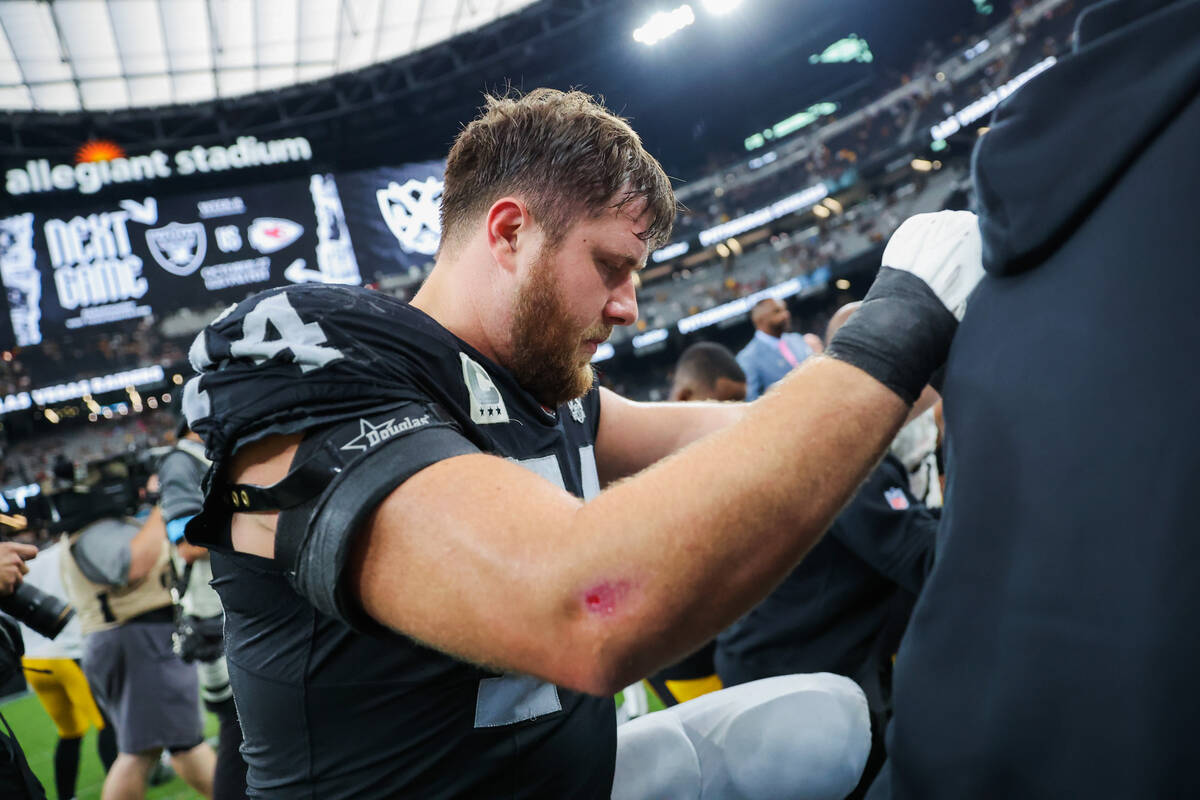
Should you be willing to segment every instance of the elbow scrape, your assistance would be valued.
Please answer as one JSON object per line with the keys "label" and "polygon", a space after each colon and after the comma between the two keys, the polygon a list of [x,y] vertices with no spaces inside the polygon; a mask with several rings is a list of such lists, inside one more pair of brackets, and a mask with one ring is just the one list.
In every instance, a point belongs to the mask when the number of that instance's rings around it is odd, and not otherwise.
{"label": "elbow scrape", "polygon": [[612,616],[622,607],[631,589],[630,581],[621,580],[619,581],[602,581],[590,587],[583,592],[583,603],[588,612],[594,615],[605,617]]}

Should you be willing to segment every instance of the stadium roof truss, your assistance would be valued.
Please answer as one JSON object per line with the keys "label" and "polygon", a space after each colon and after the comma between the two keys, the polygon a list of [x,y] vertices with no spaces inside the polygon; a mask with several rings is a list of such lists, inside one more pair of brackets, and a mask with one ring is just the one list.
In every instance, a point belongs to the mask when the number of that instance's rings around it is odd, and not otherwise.
{"label": "stadium roof truss", "polygon": [[369,129],[372,118],[389,119],[386,109],[403,100],[414,114],[456,95],[450,84],[512,54],[537,52],[568,30],[580,31],[603,10],[621,0],[153,0],[0,0],[0,121],[0,159],[71,153],[87,139],[109,139],[155,147],[184,146],[231,134],[292,134],[303,127],[307,135],[340,137],[346,119]]}
{"label": "stadium roof truss", "polygon": [[90,112],[196,103],[265,91],[323,79],[409,54],[480,27],[531,4],[533,0],[8,0],[0,4],[0,111]]}

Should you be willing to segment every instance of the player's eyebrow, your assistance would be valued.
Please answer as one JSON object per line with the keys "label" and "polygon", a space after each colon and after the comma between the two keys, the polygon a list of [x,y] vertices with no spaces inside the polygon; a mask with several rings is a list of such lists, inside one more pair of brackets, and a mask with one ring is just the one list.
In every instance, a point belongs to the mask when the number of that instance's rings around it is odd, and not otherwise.
{"label": "player's eyebrow", "polygon": [[604,261],[614,263],[619,266],[629,268],[635,272],[643,269],[646,265],[642,260],[637,257],[623,253],[612,251],[597,247],[593,249],[593,256]]}

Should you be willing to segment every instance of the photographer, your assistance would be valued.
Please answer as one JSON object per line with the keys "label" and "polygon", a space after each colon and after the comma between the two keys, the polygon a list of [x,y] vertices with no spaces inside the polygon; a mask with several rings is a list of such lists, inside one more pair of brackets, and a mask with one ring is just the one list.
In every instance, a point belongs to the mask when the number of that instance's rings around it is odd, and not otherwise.
{"label": "photographer", "polygon": [[206,797],[211,797],[215,753],[203,740],[196,671],[172,653],[173,614],[169,582],[169,552],[161,513],[155,508],[143,524],[125,515],[136,503],[137,493],[122,462],[112,461],[89,467],[89,483],[56,499],[68,545],[63,564],[64,585],[78,612],[85,643],[83,668],[116,731],[119,754],[105,781],[103,798],[143,798],[148,775],[165,747],[178,775]]}
{"label": "photographer", "polygon": [[[29,767],[24,754],[6,720],[0,732],[0,797],[17,799],[46,800],[45,792]],[[24,562],[37,556],[36,546],[11,542],[0,542],[0,599],[11,597],[29,570]],[[19,629],[10,619],[0,617],[0,680],[5,679],[20,669],[20,658],[23,652],[23,645]]]}
{"label": "photographer", "polygon": [[110,723],[103,718],[80,665],[83,652],[82,634],[73,610],[59,599],[66,595],[61,578],[61,562],[64,545],[60,540],[43,549],[32,563],[21,587],[25,592],[37,588],[46,594],[36,605],[37,613],[19,616],[25,652],[22,661],[26,680],[55,726],[58,736],[54,754],[54,788],[58,798],[75,798],[79,771],[82,740],[89,727],[97,728],[97,751],[106,773],[115,760],[117,748],[115,735]]}

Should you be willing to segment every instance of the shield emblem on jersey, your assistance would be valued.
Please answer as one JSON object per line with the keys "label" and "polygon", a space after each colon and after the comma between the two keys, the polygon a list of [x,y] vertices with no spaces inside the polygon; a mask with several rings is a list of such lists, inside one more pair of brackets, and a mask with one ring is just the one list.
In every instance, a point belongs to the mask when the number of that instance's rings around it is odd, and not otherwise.
{"label": "shield emblem on jersey", "polygon": [[164,270],[179,276],[191,275],[202,264],[206,251],[206,237],[204,225],[198,222],[184,224],[172,222],[163,227],[146,230],[145,235],[148,248],[153,258]]}
{"label": "shield emblem on jersey", "polygon": [[281,218],[256,218],[247,229],[247,236],[250,244],[254,249],[263,254],[273,253],[287,246],[297,240],[303,232],[303,227],[293,221]]}
{"label": "shield emblem on jersey", "polygon": [[884,496],[890,507],[895,510],[900,511],[909,509],[909,502],[903,490],[898,487],[894,487],[885,491]]}
{"label": "shield emblem on jersey", "polygon": [[440,207],[444,182],[433,177],[429,177],[422,181],[410,179],[401,184],[390,182],[387,187],[376,191],[378,205],[384,221],[404,251],[430,255],[435,254],[439,245],[441,232]]}

